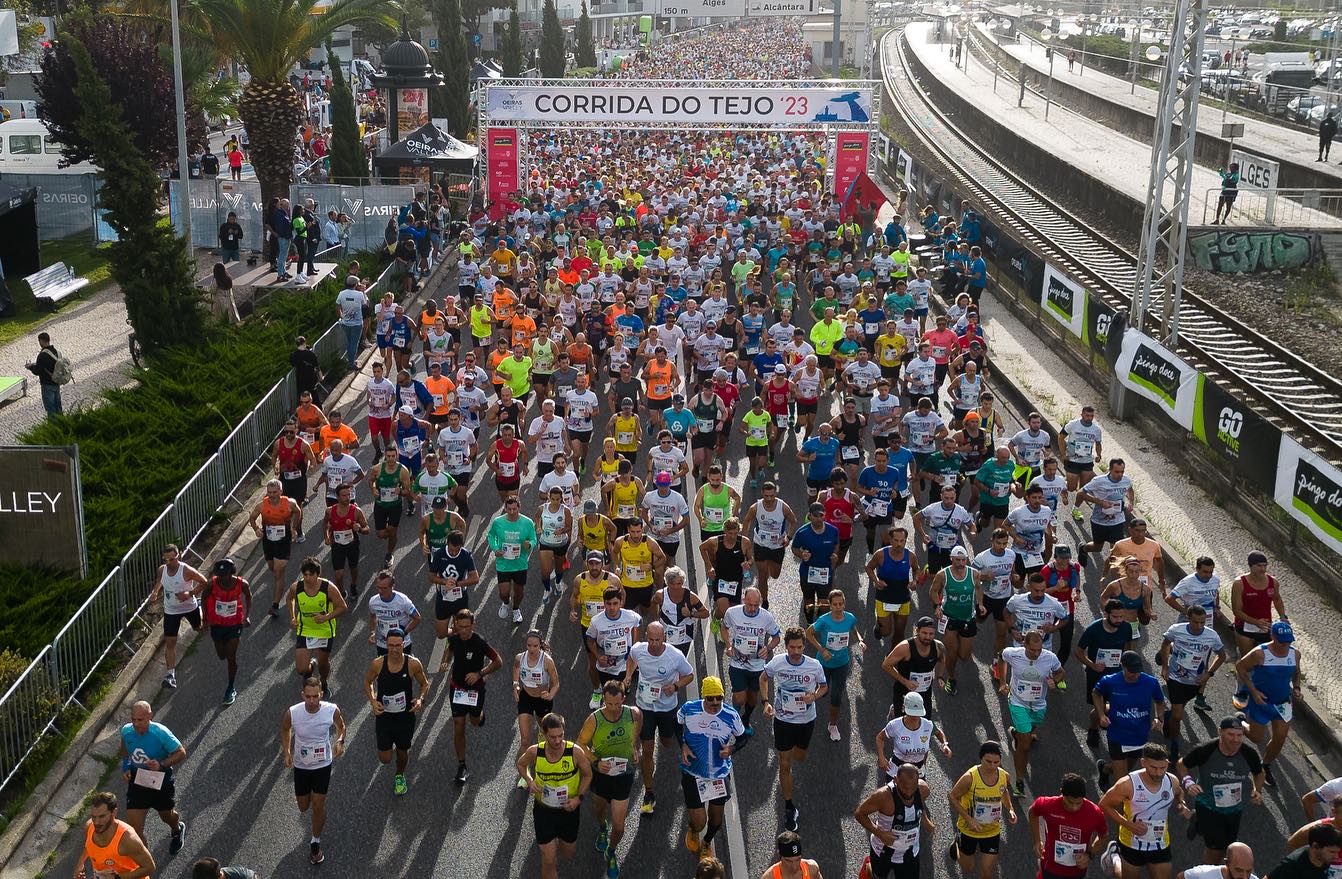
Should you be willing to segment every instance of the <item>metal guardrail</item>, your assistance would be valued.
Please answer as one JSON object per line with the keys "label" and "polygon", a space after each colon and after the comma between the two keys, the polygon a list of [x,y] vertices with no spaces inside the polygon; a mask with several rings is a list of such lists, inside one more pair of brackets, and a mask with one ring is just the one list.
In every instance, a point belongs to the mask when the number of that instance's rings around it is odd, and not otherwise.
{"label": "metal guardrail", "polygon": [[[0,698],[0,791],[7,787],[44,736],[54,730],[62,712],[73,704],[104,661],[120,647],[132,654],[153,625],[149,598],[164,544],[176,543],[184,554],[203,560],[203,548],[196,546],[218,515],[232,502],[241,507],[249,492],[242,487],[249,477],[266,475],[260,461],[271,449],[286,419],[297,405],[297,378],[292,370],[277,382],[227,437],[93,592],[67,623]],[[322,363],[345,352],[345,332],[338,323],[330,326],[311,348]],[[369,290],[371,300],[386,285],[391,269],[390,264]]]}
{"label": "metal guardrail", "polygon": [[[1320,222],[1329,218],[1342,221],[1342,189],[1319,189],[1287,188],[1259,189],[1242,187],[1237,190],[1236,199],[1230,213],[1230,220],[1256,223],[1264,225],[1302,229],[1319,227]],[[1207,189],[1204,200],[1203,223],[1208,224],[1215,218],[1216,208],[1222,191],[1220,187]]]}

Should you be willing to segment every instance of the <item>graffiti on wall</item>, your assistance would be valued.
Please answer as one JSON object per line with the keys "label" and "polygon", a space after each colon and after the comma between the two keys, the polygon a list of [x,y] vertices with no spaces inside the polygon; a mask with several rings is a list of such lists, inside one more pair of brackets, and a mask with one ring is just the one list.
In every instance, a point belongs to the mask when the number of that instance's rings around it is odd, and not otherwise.
{"label": "graffiti on wall", "polygon": [[1197,265],[1203,269],[1218,273],[1254,273],[1280,269],[1301,269],[1313,262],[1316,249],[1316,237],[1306,234],[1277,231],[1259,231],[1206,230],[1189,233],[1187,241],[1188,247]]}

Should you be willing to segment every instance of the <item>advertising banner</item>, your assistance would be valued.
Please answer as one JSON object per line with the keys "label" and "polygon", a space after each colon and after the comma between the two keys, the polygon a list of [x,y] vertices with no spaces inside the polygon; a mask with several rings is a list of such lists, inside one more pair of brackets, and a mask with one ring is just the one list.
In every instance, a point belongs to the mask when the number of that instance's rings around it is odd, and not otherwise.
{"label": "advertising banner", "polygon": [[1027,250],[1022,249],[1020,259],[1023,279],[1022,283],[1025,296],[1037,301],[1040,297],[1043,284],[1045,269],[1045,262],[1039,257]]}
{"label": "advertising banner", "polygon": [[1232,464],[1236,473],[1267,493],[1275,492],[1277,473],[1276,465],[1282,441],[1281,431],[1205,376],[1201,376],[1193,427],[1193,434],[1218,455]]}
{"label": "advertising banner", "polygon": [[835,137],[834,182],[834,195],[842,200],[848,195],[849,189],[857,178],[866,170],[870,145],[869,133],[858,131],[839,131]]}
{"label": "advertising banner", "polygon": [[914,161],[911,155],[902,148],[899,148],[897,153],[896,172],[896,176],[908,189],[915,189],[914,166]]}
{"label": "advertising banner", "polygon": [[396,105],[398,132],[403,139],[429,122],[428,90],[424,88],[402,88],[396,90]]}
{"label": "advertising banner", "polygon": [[724,17],[739,18],[745,16],[746,0],[661,0],[659,14],[665,17]]}
{"label": "advertising banner", "polygon": [[1274,497],[1278,504],[1335,552],[1342,553],[1342,472],[1288,436],[1282,436],[1277,465]]}
{"label": "advertising banner", "polygon": [[1050,263],[1045,263],[1044,275],[1040,301],[1042,311],[1051,316],[1065,326],[1074,336],[1081,337],[1083,333],[1085,305],[1087,297],[1085,289],[1073,281]]}
{"label": "advertising banner", "polygon": [[0,446],[0,548],[0,562],[45,567],[87,575],[87,563],[78,452],[77,447],[37,446]]}
{"label": "advertising banner", "polygon": [[488,171],[487,200],[491,204],[509,196],[520,188],[520,153],[518,141],[518,132],[516,128],[490,127],[486,133],[486,159]]}
{"label": "advertising banner", "polygon": [[1181,427],[1191,431],[1197,401],[1199,373],[1171,351],[1135,329],[1129,328],[1124,335],[1121,352],[1116,368],[1117,377],[1124,386],[1161,407]]}
{"label": "advertising banner", "polygon": [[1094,353],[1105,355],[1110,325],[1115,313],[1114,309],[1097,297],[1088,297],[1086,302],[1085,327],[1085,334],[1084,339]]}
{"label": "advertising banner", "polygon": [[640,86],[636,81],[621,82],[618,88],[598,85],[582,86],[507,85],[486,87],[486,107],[491,122],[545,122],[553,124],[679,122],[690,124],[762,124],[867,123],[874,109],[871,88],[850,89],[839,86],[831,88],[688,88]]}
{"label": "advertising banner", "polygon": [[979,243],[983,250],[985,258],[997,260],[1000,245],[1003,237],[1001,230],[996,224],[985,218],[980,218],[980,225],[982,236]]}

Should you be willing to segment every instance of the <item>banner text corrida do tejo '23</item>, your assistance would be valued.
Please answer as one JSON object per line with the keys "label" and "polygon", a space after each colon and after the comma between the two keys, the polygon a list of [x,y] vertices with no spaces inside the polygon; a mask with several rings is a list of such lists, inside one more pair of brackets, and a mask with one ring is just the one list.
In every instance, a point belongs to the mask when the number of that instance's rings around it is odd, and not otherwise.
{"label": "banner text corrida do tejo '23", "polygon": [[692,124],[787,125],[859,125],[871,122],[873,109],[872,89],[843,86],[783,88],[708,88],[640,87],[637,83],[622,83],[618,87],[517,85],[487,87],[486,108],[490,122],[603,123],[627,123],[674,122]]}

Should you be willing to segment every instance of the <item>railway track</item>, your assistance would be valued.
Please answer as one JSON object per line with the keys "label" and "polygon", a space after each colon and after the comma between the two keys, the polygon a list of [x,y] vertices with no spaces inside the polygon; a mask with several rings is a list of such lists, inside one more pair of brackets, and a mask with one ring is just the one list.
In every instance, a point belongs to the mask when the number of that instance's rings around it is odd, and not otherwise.
{"label": "railway track", "polygon": [[[937,156],[954,174],[957,187],[994,211],[1000,224],[1015,237],[1089,287],[1112,307],[1128,307],[1136,278],[1136,256],[1091,230],[1090,226],[1026,182],[963,133],[922,86],[908,56],[910,51],[903,30],[889,32],[882,40],[883,82],[888,99],[929,152]],[[1196,295],[1185,286],[1179,312],[1179,354],[1211,378],[1219,378],[1240,390],[1280,427],[1333,460],[1342,460],[1342,382]],[[1163,313],[1163,292],[1155,295],[1150,314]]]}

